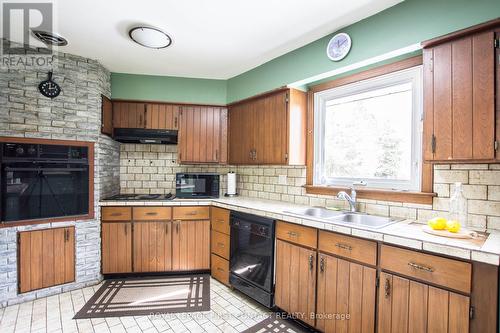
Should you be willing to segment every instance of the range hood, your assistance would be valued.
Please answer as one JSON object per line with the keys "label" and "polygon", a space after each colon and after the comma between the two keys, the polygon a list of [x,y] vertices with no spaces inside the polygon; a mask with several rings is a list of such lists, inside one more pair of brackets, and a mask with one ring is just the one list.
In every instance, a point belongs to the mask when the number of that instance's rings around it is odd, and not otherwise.
{"label": "range hood", "polygon": [[177,144],[178,130],[147,129],[127,128],[115,128],[114,131],[114,140],[125,143],[133,143],[156,144]]}

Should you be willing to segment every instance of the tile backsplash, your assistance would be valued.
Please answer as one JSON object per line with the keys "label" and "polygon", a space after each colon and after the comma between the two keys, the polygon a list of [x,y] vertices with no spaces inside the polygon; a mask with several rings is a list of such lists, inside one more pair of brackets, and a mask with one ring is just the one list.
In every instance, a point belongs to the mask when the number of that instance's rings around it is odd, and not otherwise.
{"label": "tile backsplash", "polygon": [[[122,193],[162,193],[175,192],[175,172],[217,172],[221,174],[221,195],[226,189],[226,172],[233,171],[237,173],[237,190],[240,195],[248,197],[276,200],[306,205],[348,208],[347,203],[330,196],[305,194],[306,168],[301,166],[224,166],[202,165],[178,165],[177,160],[177,145],[164,145],[122,144],[120,151],[120,184]],[[434,190],[437,194],[432,205],[427,205],[362,199],[358,199],[358,210],[362,212],[393,217],[416,219],[424,221],[435,216],[446,216],[449,206],[449,198],[453,190],[455,182],[462,182],[464,186],[464,194],[468,200],[469,220],[473,226],[479,230],[490,229],[500,229],[500,164],[446,164],[435,166],[434,181]]]}

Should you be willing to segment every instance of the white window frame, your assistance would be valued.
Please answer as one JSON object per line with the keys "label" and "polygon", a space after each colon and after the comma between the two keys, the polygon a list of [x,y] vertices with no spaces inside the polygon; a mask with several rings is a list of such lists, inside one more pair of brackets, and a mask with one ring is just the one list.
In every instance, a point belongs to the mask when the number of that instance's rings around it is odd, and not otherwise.
{"label": "white window frame", "polygon": [[[364,185],[370,188],[376,188],[417,192],[421,190],[422,164],[422,142],[423,120],[423,97],[422,66],[418,66],[387,74],[373,78],[318,92],[314,94],[314,146],[313,185],[318,186],[334,186],[347,187],[351,186],[355,183]],[[411,176],[409,181],[397,180],[372,179],[356,178],[327,178],[323,175],[325,154],[323,149],[325,136],[325,122],[326,104],[330,100],[370,91],[405,83],[412,83],[412,129]],[[353,144],[356,144],[355,132],[353,134]]]}

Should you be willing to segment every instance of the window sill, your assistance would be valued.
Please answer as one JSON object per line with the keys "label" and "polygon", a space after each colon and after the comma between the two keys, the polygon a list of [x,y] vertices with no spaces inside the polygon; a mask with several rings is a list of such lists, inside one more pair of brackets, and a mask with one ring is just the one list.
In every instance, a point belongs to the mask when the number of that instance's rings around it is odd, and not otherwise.
{"label": "window sill", "polygon": [[[423,204],[432,204],[433,198],[437,195],[434,193],[401,191],[397,190],[390,190],[367,188],[356,188],[357,197],[361,199],[366,199],[397,202]],[[312,185],[305,185],[306,191],[307,194],[330,195],[335,195],[341,191],[345,191],[349,193],[349,188],[345,187],[316,186]]]}

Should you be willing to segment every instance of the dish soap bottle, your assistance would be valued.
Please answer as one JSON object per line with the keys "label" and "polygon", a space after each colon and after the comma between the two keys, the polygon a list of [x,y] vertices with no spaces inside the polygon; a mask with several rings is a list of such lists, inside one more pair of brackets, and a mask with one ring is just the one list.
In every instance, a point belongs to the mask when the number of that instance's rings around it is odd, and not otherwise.
{"label": "dish soap bottle", "polygon": [[463,188],[461,182],[455,182],[455,188],[453,194],[450,199],[450,206],[449,210],[450,216],[450,220],[455,220],[459,222],[464,228],[468,228],[468,218],[467,211],[468,213],[467,200],[463,193]]}

